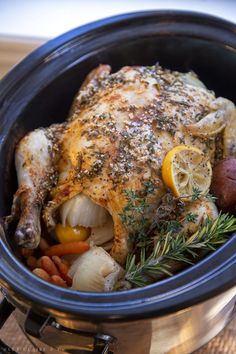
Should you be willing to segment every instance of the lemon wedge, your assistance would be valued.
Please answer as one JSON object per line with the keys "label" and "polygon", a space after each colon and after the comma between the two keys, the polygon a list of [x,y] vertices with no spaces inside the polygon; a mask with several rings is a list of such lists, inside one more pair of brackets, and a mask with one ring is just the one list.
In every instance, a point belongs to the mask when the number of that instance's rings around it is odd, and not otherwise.
{"label": "lemon wedge", "polygon": [[162,169],[162,177],[164,182],[166,186],[172,190],[173,194],[177,197],[181,197],[190,198],[193,194],[194,190],[198,190],[203,195],[207,193],[211,184],[212,170],[210,162],[207,156],[199,149],[195,147],[191,146],[184,146],[177,146],[170,150],[165,157],[163,162]]}

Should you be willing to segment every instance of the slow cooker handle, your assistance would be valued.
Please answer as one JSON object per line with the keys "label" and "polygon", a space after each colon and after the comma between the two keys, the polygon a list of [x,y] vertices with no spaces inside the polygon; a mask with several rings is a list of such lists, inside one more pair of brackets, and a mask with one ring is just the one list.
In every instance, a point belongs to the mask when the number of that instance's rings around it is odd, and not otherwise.
{"label": "slow cooker handle", "polygon": [[[1,302],[0,305],[0,329],[2,328],[6,321],[14,310],[15,310],[15,307],[4,298]],[[13,350],[0,339],[0,353],[5,353],[14,354],[18,354]]]}
{"label": "slow cooker handle", "polygon": [[[41,337],[43,331],[46,325],[50,325],[57,330],[62,330],[71,333],[75,333],[79,335],[83,335],[93,338],[93,352],[90,351],[91,354],[114,354],[114,346],[116,339],[110,335],[99,333],[95,334],[93,333],[71,330],[60,325],[49,317],[45,317],[35,313],[33,310],[29,310],[25,323],[25,331],[29,334],[35,337]],[[0,329],[2,328],[6,321],[10,316],[15,309],[15,308],[5,297],[0,304]],[[0,353],[13,354],[18,354],[7,345],[0,339]]]}
{"label": "slow cooker handle", "polygon": [[[58,331],[62,331],[71,334],[75,334],[77,339],[79,336],[84,337],[91,339],[91,340],[87,353],[84,349],[82,353],[99,354],[113,354],[115,349],[116,338],[108,334],[100,333],[96,333],[67,328],[61,325],[52,318],[50,316],[46,316],[42,314],[37,313],[32,309],[30,309],[25,320],[24,327],[25,332],[31,336],[41,339],[47,331],[47,326],[51,331],[52,327],[55,331],[56,338],[59,335]],[[70,353],[70,350],[67,352]]]}

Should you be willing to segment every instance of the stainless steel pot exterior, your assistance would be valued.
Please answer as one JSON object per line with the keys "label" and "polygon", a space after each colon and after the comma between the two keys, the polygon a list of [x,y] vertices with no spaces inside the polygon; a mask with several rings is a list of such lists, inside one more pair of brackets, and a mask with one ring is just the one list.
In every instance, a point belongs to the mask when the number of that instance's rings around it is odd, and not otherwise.
{"label": "stainless steel pot exterior", "polygon": [[[40,339],[29,336],[32,342],[42,350],[48,353],[54,354],[61,352],[82,354],[86,351],[91,352],[93,345],[92,338],[76,333],[76,331],[81,331],[85,333],[103,333],[108,334],[118,339],[109,349],[116,354],[181,354],[187,354],[191,353],[209,341],[222,330],[231,318],[233,313],[236,297],[236,286],[226,292],[200,304],[190,307],[167,316],[151,319],[127,322],[102,323],[98,324],[76,320],[73,321],[62,317],[55,318],[56,323],[46,326],[43,331]],[[24,328],[25,315],[17,309],[15,316],[21,327]]]}

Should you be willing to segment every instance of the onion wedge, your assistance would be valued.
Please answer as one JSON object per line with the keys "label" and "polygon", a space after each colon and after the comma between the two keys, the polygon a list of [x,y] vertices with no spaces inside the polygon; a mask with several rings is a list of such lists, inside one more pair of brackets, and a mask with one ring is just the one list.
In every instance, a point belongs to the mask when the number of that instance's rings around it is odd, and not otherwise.
{"label": "onion wedge", "polygon": [[97,227],[101,226],[105,224],[109,215],[107,210],[91,201],[91,199],[86,196],[82,194],[78,194],[64,203],[60,208],[60,213],[62,224],[65,226],[67,222],[71,227],[79,226],[90,227]]}
{"label": "onion wedge", "polygon": [[77,258],[73,263],[69,271],[69,275],[73,278],[72,289],[83,291],[105,292],[109,292],[113,290],[115,285],[118,280],[123,274],[123,270],[120,266],[103,248],[95,246],[85,253]]}

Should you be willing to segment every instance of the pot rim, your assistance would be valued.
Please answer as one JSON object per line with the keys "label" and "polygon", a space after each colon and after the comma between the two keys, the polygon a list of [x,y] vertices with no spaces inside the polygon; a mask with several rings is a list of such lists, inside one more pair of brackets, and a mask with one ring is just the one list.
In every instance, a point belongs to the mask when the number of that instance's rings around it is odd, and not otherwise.
{"label": "pot rim", "polygon": [[[234,251],[236,246],[236,233],[227,243],[195,265],[182,271],[178,274],[172,277],[142,288],[122,292],[104,293],[95,293],[81,292],[60,288],[45,282],[30,272],[15,258],[3,239],[0,240],[1,257],[0,262],[0,277],[3,285],[10,289],[15,295],[19,294],[28,301],[43,307],[49,311],[53,309],[76,315],[86,319],[114,321],[115,320],[155,317],[174,312],[208,299],[236,285],[236,255]],[[68,49],[69,44],[73,47],[73,41],[79,39],[86,42],[94,32],[102,34],[104,30],[111,29],[118,30],[123,26],[129,26],[132,21],[142,21],[153,19],[161,21],[173,21],[173,17],[179,24],[185,22],[191,25],[197,25],[197,28],[213,27],[211,40],[216,40],[219,30],[223,32],[226,37],[226,44],[234,43],[234,51],[236,46],[235,24],[211,15],[188,11],[163,10],[159,11],[142,11],[114,16],[93,22],[70,31],[48,42],[33,52],[7,74],[0,84],[0,99],[3,103],[2,116],[10,103],[7,97],[13,93],[17,85],[19,89],[26,77],[30,75],[35,67],[45,64]],[[3,130],[0,149],[11,127],[10,123],[3,119]],[[191,35],[198,35],[195,29]],[[218,32],[214,34],[217,28]]]}

